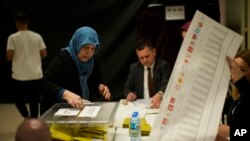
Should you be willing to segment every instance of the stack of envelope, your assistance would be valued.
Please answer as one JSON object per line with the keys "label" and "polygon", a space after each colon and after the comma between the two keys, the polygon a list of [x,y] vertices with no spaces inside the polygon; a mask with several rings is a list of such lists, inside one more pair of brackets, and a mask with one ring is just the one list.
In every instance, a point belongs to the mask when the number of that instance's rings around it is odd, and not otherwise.
{"label": "stack of envelope", "polygon": [[[141,135],[144,136],[149,136],[151,130],[151,126],[147,123],[145,118],[140,118],[141,130]],[[123,122],[123,128],[129,128],[130,119],[132,118],[127,117],[129,118],[125,118]]]}
{"label": "stack of envelope", "polygon": [[93,139],[100,139],[104,141],[108,140],[107,139],[107,127],[103,126],[92,127],[88,127],[70,126],[65,126],[54,124],[50,127],[50,129],[51,135],[53,139],[61,141],[73,141],[71,140],[78,141],[93,141]]}

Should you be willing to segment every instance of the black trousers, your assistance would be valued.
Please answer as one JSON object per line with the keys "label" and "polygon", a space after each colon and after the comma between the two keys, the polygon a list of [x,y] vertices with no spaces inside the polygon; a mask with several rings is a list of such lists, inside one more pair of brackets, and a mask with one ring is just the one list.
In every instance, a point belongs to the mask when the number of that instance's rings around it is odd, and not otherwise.
{"label": "black trousers", "polygon": [[[16,106],[22,117],[27,118],[37,118],[39,113],[39,109],[40,91],[40,86],[41,80],[22,81],[16,80],[13,79],[13,91],[14,101]],[[30,108],[26,107],[26,103],[28,103],[29,107]]]}

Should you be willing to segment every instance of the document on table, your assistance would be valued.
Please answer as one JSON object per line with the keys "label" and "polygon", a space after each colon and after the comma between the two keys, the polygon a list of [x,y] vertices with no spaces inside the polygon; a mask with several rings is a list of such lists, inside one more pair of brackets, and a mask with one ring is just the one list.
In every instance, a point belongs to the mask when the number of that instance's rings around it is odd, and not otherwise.
{"label": "document on table", "polygon": [[131,102],[134,103],[135,106],[144,108],[145,110],[145,114],[157,114],[159,112],[159,108],[151,108],[151,102],[152,98],[148,98],[150,99],[136,99],[138,100]]}
{"label": "document on table", "polygon": [[80,112],[79,117],[88,117],[95,118],[98,114],[101,108],[101,106],[85,106],[83,110]]}
{"label": "document on table", "polygon": [[229,69],[226,60],[226,56],[234,57],[243,39],[243,37],[205,15],[199,11],[196,11],[181,47],[167,87],[165,93],[163,100],[161,103],[159,113],[156,118],[149,140],[166,141],[180,140],[181,141],[210,141],[214,140],[216,136],[227,91],[229,83],[230,75]]}
{"label": "document on table", "polygon": [[149,99],[137,99],[134,101],[133,102],[135,105],[136,106],[144,108],[150,108],[151,106],[151,98],[147,98]]}
{"label": "document on table", "polygon": [[80,111],[79,109],[73,108],[62,108],[58,110],[54,115],[55,116],[77,116]]}

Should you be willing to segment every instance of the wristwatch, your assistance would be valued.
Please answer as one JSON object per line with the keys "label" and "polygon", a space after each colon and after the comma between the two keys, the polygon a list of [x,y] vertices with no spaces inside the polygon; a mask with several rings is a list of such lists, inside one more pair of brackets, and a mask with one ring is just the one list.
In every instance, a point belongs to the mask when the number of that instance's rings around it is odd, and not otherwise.
{"label": "wristwatch", "polygon": [[164,93],[162,91],[158,91],[158,94],[162,96],[163,98]]}

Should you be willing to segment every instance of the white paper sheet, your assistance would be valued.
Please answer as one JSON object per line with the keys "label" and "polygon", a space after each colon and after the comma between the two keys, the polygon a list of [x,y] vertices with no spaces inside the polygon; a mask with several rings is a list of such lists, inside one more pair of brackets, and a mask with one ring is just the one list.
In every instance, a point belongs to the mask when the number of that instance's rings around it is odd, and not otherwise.
{"label": "white paper sheet", "polygon": [[84,108],[80,113],[78,117],[88,117],[95,118],[99,112],[101,108],[101,106],[85,106]]}
{"label": "white paper sheet", "polygon": [[121,127],[122,129],[122,125],[125,118],[133,116],[132,115],[132,113],[136,111],[139,112],[139,117],[141,118],[145,117],[146,113],[144,112],[146,111],[145,107],[138,106],[134,103],[130,102],[127,103],[127,105],[121,104],[123,103],[122,101],[124,100],[121,100],[118,108],[115,115],[115,120],[113,124],[114,127]]}
{"label": "white paper sheet", "polygon": [[225,60],[226,56],[234,57],[243,39],[243,37],[210,18],[199,11],[196,11],[189,28],[186,37],[183,42],[180,50],[177,59],[161,104],[159,113],[155,121],[152,131],[148,140],[161,141],[213,141],[217,133],[218,126],[221,118],[221,114],[229,82],[229,70]]}
{"label": "white paper sheet", "polygon": [[151,98],[147,98],[149,99],[137,99],[134,101],[133,102],[136,106],[144,108],[150,108],[151,106]]}
{"label": "white paper sheet", "polygon": [[73,108],[62,108],[58,110],[54,115],[55,116],[77,116],[80,111],[79,109]]}

